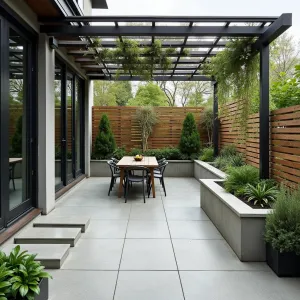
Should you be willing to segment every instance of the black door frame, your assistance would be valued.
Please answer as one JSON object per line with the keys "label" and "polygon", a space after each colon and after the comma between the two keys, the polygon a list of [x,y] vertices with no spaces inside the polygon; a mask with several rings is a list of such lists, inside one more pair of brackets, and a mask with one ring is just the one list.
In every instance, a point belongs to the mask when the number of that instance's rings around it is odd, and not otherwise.
{"label": "black door frame", "polygon": [[[61,176],[63,183],[55,186],[56,192],[73,181],[78,177],[84,173],[84,131],[85,117],[84,113],[85,81],[73,68],[68,65],[66,61],[60,57],[56,55],[56,64],[61,67],[61,172]],[[76,86],[76,80],[78,80],[79,86],[79,103],[81,111],[80,114],[80,153],[80,169],[76,170],[76,132],[75,115],[76,113],[75,108]],[[68,77],[72,78],[72,82],[71,103],[72,107],[71,116],[71,122],[68,122],[67,113],[68,113],[67,100],[68,87],[67,86]],[[68,151],[68,123],[71,124],[71,148],[72,150],[71,173],[68,173],[68,159],[67,155]]]}
{"label": "black door frame", "polygon": [[[0,228],[7,227],[19,217],[35,206],[37,205],[38,188],[37,175],[38,164],[37,145],[37,78],[36,74],[37,68],[37,43],[38,35],[13,11],[1,0],[0,5],[1,11],[0,16],[1,22],[0,30],[1,50],[0,54],[1,68],[1,76],[0,80],[1,92],[1,125],[0,134],[1,138],[0,161],[1,176],[0,191],[1,200],[0,223]],[[10,77],[9,54],[9,35],[10,29],[14,30],[24,40],[26,44],[23,57],[27,59],[24,62],[26,65],[24,76],[24,94],[25,104],[23,109],[26,113],[26,167],[27,171],[26,178],[26,200],[16,207],[9,211],[9,83]]]}

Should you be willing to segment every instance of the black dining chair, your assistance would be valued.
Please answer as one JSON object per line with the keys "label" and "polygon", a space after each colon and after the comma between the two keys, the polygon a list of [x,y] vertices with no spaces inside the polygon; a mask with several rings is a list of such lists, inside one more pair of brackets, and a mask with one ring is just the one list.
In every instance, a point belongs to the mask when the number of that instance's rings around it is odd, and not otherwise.
{"label": "black dining chair", "polygon": [[117,178],[121,177],[120,176],[120,173],[115,171],[117,168],[118,170],[118,168],[115,163],[111,160],[107,161],[107,163],[109,165],[111,172],[111,180],[109,188],[108,195],[109,196],[111,191],[113,187],[116,182]]}
{"label": "black dining chair", "polygon": [[[159,166],[159,169],[160,173],[158,173],[154,172],[154,178],[155,178],[159,179],[161,184],[162,184],[164,191],[166,197],[166,190],[164,180],[164,172],[169,162],[165,161]],[[151,175],[148,175],[148,198],[149,198],[152,187],[151,180]]]}
{"label": "black dining chair", "polygon": [[[149,189],[148,182],[148,177],[149,169],[144,167],[135,166],[133,167],[129,167],[125,168],[125,203],[127,203],[128,194],[129,188],[129,184],[136,183],[142,182],[144,203],[146,203],[145,193]],[[135,175],[135,171],[137,171],[139,175]],[[146,186],[146,191],[145,190],[145,184]]]}
{"label": "black dining chair", "polygon": [[163,158],[157,161],[159,166],[156,168],[154,168],[154,173],[156,173],[160,174],[161,173],[160,168],[160,167],[166,160],[167,159]]}

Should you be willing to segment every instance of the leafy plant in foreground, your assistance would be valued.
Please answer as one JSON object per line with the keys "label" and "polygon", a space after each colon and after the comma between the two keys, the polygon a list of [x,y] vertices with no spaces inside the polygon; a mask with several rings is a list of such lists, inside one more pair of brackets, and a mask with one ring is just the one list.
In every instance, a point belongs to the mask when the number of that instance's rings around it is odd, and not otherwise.
{"label": "leafy plant in foreground", "polygon": [[274,202],[275,202],[277,194],[278,194],[278,190],[275,186],[271,187],[268,187],[264,182],[260,182],[255,186],[254,186],[250,184],[247,185],[245,192],[245,196],[247,197],[247,201],[249,202],[253,202],[254,205],[261,206],[262,208],[266,207],[270,207],[270,205]]}
{"label": "leafy plant in foreground", "polygon": [[300,189],[296,190],[288,190],[282,186],[280,190],[273,208],[273,212],[267,215],[266,220],[265,239],[267,243],[271,244],[273,248],[281,252],[294,252],[300,256]]}
{"label": "leafy plant in foreground", "polygon": [[36,294],[40,293],[39,285],[40,281],[44,278],[52,278],[48,273],[44,271],[44,267],[39,262],[34,260],[37,255],[29,255],[26,250],[21,253],[20,246],[16,246],[8,256],[5,253],[1,252],[0,257],[1,266],[0,271],[0,300],[13,299],[22,299],[33,300]]}
{"label": "leafy plant in foreground", "polygon": [[248,165],[244,165],[244,166],[234,168],[230,168],[228,171],[229,174],[225,180],[224,185],[225,188],[227,192],[233,193],[234,195],[239,196],[245,195],[246,188],[248,184],[255,185],[259,182],[259,172],[257,168]]}

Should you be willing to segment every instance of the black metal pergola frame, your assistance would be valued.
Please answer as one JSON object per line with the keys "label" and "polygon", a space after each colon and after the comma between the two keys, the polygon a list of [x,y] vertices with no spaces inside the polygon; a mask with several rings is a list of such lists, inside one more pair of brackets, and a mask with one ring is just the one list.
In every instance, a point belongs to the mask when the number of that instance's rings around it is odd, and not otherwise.
{"label": "black metal pergola frame", "polygon": [[[86,75],[92,80],[115,80],[136,81],[145,79],[138,76],[133,76],[131,72],[116,77],[117,72],[122,67],[111,61],[105,61],[97,62],[92,54],[87,51],[93,37],[100,37],[102,48],[114,48],[117,44],[117,39],[122,42],[125,38],[136,39],[141,48],[151,45],[156,39],[162,39],[162,48],[172,47],[177,49],[175,54],[171,55],[172,63],[170,70],[165,71],[155,67],[152,79],[158,81],[211,81],[214,85],[214,132],[213,136],[215,155],[218,155],[218,143],[219,139],[218,132],[218,110],[217,83],[212,77],[201,74],[200,72],[204,63],[208,61],[227,45],[228,39],[233,37],[246,38],[254,38],[255,42],[250,45],[252,51],[260,55],[260,178],[269,178],[269,44],[285,31],[292,25],[292,14],[283,14],[278,17],[231,17],[163,16],[91,16],[49,17],[40,18],[40,32],[47,34],[57,40],[53,43],[58,47],[63,47],[67,49],[67,53],[75,58],[75,62],[80,63],[81,67],[86,70]],[[184,52],[185,48],[189,50],[188,56]],[[94,27],[92,23],[98,23]]]}

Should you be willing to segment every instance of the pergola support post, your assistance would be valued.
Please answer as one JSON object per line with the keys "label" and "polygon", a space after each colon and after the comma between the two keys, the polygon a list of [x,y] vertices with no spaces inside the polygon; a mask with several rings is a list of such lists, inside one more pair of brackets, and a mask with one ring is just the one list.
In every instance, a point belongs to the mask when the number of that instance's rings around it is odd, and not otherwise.
{"label": "pergola support post", "polygon": [[259,137],[260,147],[259,145],[260,155],[259,165],[260,175],[261,179],[269,179],[269,45],[262,45],[260,49],[260,110],[259,114],[260,122],[259,128],[260,130]]}
{"label": "pergola support post", "polygon": [[215,82],[213,84],[213,139],[214,155],[215,157],[218,156],[219,150],[219,128],[218,109],[218,94],[217,96],[218,90],[218,84],[219,83]]}

